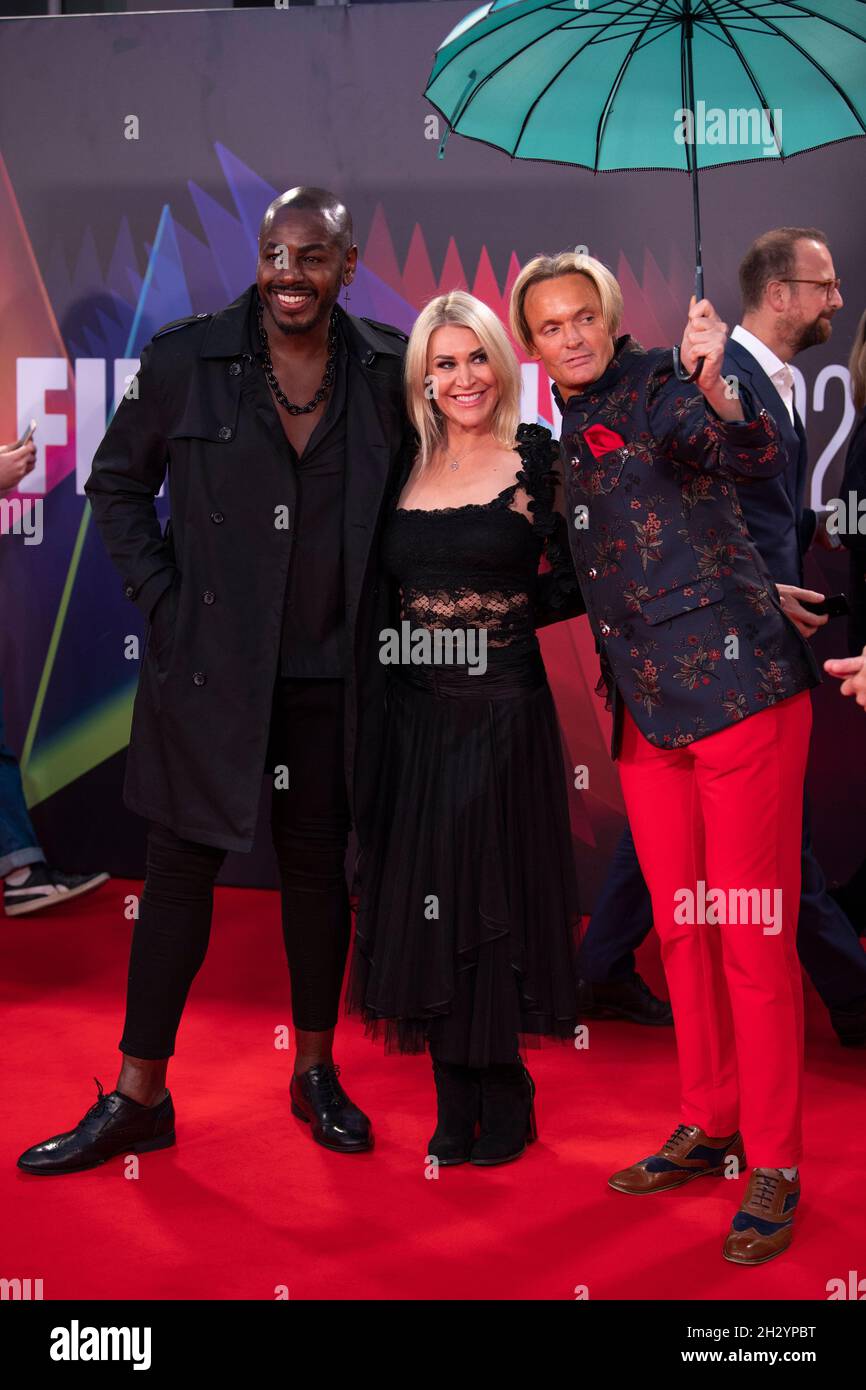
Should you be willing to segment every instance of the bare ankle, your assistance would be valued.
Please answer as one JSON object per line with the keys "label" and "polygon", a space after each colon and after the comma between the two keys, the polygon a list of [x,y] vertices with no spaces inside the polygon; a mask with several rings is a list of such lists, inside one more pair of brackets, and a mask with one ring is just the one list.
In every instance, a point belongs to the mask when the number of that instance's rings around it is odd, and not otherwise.
{"label": "bare ankle", "polygon": [[115,1088],[123,1095],[143,1105],[151,1107],[159,1104],[167,1096],[166,1079],[168,1059],[141,1059],[125,1056]]}

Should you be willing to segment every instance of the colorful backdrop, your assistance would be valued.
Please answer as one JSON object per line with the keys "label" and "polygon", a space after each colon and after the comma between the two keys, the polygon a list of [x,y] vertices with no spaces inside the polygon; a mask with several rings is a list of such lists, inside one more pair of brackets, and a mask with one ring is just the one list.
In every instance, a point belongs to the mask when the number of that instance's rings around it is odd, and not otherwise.
{"label": "colorful backdrop", "polygon": [[[684,175],[657,172],[594,175],[584,170],[518,161],[453,135],[439,159],[442,127],[421,96],[435,48],[470,6],[439,4],[145,14],[4,22],[0,27],[0,62],[29,96],[24,110],[0,83],[0,441],[12,440],[32,414],[38,419],[39,460],[22,503],[42,502],[42,536],[0,535],[0,666],[9,741],[20,754],[28,801],[49,855],[68,868],[99,866],[128,876],[142,873],[144,826],[121,807],[122,769],[137,671],[123,638],[141,630],[92,524],[81,489],[107,417],[152,332],[168,319],[225,305],[254,278],[256,228],[274,194],[298,182],[332,187],[352,208],[363,263],[347,307],[408,329],[425,300],[444,289],[469,288],[502,315],[518,265],[535,252],[584,244],[616,270],[625,291],[625,328],[649,346],[677,341],[692,285],[690,196]],[[866,141],[854,141],[774,164],[750,163],[710,172],[702,180],[706,289],[730,324],[738,319],[736,266],[749,240],[769,226],[819,224],[829,235],[845,299],[830,343],[797,358],[797,396],[811,444],[813,504],[836,495],[852,413],[845,363],[866,292],[862,247],[866,208]],[[570,766],[588,765],[591,785],[571,796],[573,833],[589,906],[622,823],[618,780],[607,754],[608,722],[594,688],[598,671],[585,619],[546,632],[543,640]],[[810,781],[819,851],[831,876],[845,878],[864,854],[866,717],[828,682],[818,693]],[[229,856],[225,881],[270,884],[275,878],[265,833],[252,856]],[[529,362],[524,369],[524,418],[558,425],[546,381]],[[845,561],[822,553],[809,559],[809,581],[831,593],[846,588]],[[846,652],[845,621],[829,624],[816,644],[819,657]]]}

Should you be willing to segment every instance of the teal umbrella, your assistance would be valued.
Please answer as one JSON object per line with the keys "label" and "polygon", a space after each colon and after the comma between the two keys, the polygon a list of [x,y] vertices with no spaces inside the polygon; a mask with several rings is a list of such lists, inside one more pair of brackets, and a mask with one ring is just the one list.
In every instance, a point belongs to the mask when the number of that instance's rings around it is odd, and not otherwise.
{"label": "teal umbrella", "polygon": [[442,155],[451,130],[502,149],[513,157],[578,165],[597,171],[648,169],[681,170],[691,175],[696,255],[695,295],[703,297],[698,170],[757,159],[782,159],[803,151],[866,134],[866,0],[570,0],[492,0],[460,21],[438,48],[425,96],[448,123],[438,152]]}

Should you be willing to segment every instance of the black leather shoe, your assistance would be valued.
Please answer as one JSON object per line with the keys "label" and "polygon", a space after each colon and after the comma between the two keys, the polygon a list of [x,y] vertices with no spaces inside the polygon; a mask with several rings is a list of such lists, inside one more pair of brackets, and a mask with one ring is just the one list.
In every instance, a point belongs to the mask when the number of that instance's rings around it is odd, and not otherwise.
{"label": "black leather shoe", "polygon": [[496,1065],[480,1070],[481,1108],[480,1135],[471,1148],[470,1161],[477,1166],[491,1166],[512,1161],[524,1153],[527,1145],[538,1137],[534,1109],[535,1085],[523,1062],[513,1064]]}
{"label": "black leather shoe", "polygon": [[291,1105],[292,1113],[312,1126],[312,1136],[316,1142],[329,1149],[340,1152],[360,1152],[373,1148],[372,1126],[369,1118],[351,1101],[339,1081],[340,1068],[332,1064],[319,1063],[299,1075],[294,1073],[290,1086]]}
{"label": "black leather shoe", "polygon": [[17,1166],[25,1172],[40,1175],[56,1175],[76,1172],[99,1166],[115,1156],[159,1150],[175,1144],[175,1115],[170,1092],[157,1106],[147,1107],[115,1091],[105,1095],[101,1083],[95,1078],[99,1097],[73,1130],[55,1136],[26,1150],[18,1159]]}
{"label": "black leather shoe", "polygon": [[635,973],[625,980],[594,983],[584,980],[578,981],[578,1006],[580,1017],[588,1019],[601,1019],[622,1018],[649,1026],[670,1026],[674,1022],[670,1003],[655,996],[639,974]]}
{"label": "black leather shoe", "polygon": [[464,1066],[445,1063],[433,1059],[433,1070],[437,1093],[437,1126],[428,1146],[428,1156],[435,1157],[441,1166],[453,1166],[468,1161],[480,1117],[481,1095],[477,1071]]}

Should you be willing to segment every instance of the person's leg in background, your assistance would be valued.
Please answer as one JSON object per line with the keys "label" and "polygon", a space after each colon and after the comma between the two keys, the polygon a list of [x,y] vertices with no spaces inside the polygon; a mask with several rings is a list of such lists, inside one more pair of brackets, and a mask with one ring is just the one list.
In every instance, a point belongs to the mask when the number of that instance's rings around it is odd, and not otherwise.
{"label": "person's leg in background", "polygon": [[651,930],[653,921],[651,897],[640,867],[630,827],[627,823],[616,847],[580,947],[579,962],[579,997],[581,1016],[588,1019],[623,1018],[652,1026],[663,1026],[673,1023],[670,1004],[654,995],[636,970],[635,951]]}
{"label": "person's leg in background", "polygon": [[119,1047],[124,1056],[115,1091],[105,1094],[100,1083],[98,1099],[74,1129],[30,1147],[17,1161],[25,1172],[43,1175],[68,1173],[95,1166],[118,1154],[166,1148],[175,1142],[173,1100],[165,1085],[168,1060],[174,1054],[176,1035],[190,987],[206,955],[211,925],[214,883],[226,851],[180,838],[166,826],[152,824],[148,834],[146,876],[130,951],[125,1024]]}
{"label": "person's leg in background", "polygon": [[68,875],[48,866],[45,854],[39,843],[27,809],[18,762],[5,740],[2,687],[0,687],[0,879],[4,886],[4,913],[9,917],[23,915],[49,907],[97,887],[108,879],[107,873]]}
{"label": "person's leg in background", "polygon": [[290,974],[296,1047],[291,1093],[294,1113],[311,1124],[312,1136],[324,1146],[344,1153],[368,1149],[373,1141],[370,1122],[343,1090],[333,1058],[333,1041],[350,938],[350,909],[345,864],[350,818],[345,783],[343,729],[344,683],[339,679],[321,680],[282,678],[276,688],[268,773],[273,779],[271,830],[280,872],[283,937]]}
{"label": "person's leg in background", "polygon": [[848,1046],[866,1046],[866,956],[856,928],[835,897],[828,892],[825,876],[812,847],[808,801],[804,798],[802,849],[802,883],[797,943],[800,959],[829,1012],[832,1023],[841,1042]]}

